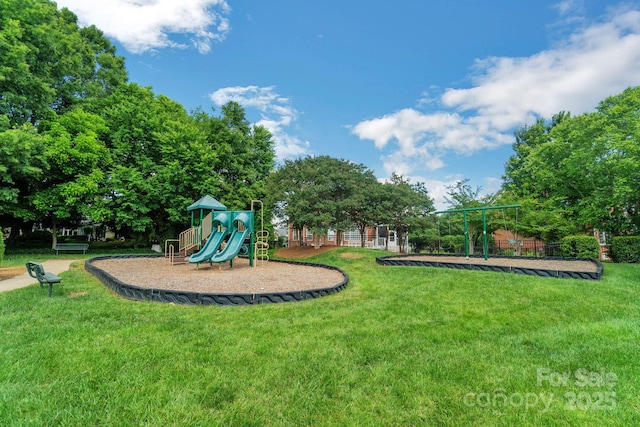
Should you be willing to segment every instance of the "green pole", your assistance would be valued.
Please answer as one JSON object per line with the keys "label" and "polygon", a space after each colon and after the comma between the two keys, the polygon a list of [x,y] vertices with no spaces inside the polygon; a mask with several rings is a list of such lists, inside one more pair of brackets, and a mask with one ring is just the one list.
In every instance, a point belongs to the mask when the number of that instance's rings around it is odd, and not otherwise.
{"label": "green pole", "polygon": [[463,214],[464,229],[465,245],[465,255],[466,259],[469,259],[469,239],[468,230],[467,215],[467,211],[465,210],[464,209]]}
{"label": "green pole", "polygon": [[465,253],[467,260],[469,257],[469,241],[467,219],[467,212],[472,211],[476,211],[481,210],[482,212],[483,223],[484,243],[484,252],[485,260],[488,259],[488,238],[486,234],[486,210],[504,209],[511,208],[519,208],[521,207],[520,203],[515,205],[493,206],[485,206],[481,207],[469,208],[452,209],[444,211],[436,211],[435,214],[450,213],[459,212],[463,212],[464,216],[465,249]]}
{"label": "green pole", "polygon": [[487,227],[486,214],[486,210],[484,209],[482,210],[483,232],[483,247],[484,259],[488,261],[488,244]]}

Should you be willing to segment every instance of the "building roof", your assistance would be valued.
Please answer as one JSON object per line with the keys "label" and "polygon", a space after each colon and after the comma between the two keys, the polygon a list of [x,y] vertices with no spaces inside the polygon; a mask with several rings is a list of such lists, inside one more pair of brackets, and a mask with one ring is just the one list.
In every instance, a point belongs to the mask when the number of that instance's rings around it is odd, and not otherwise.
{"label": "building roof", "polygon": [[226,206],[225,206],[215,199],[208,195],[206,195],[200,199],[189,206],[187,209],[189,211],[200,209],[210,209],[216,211],[223,211],[227,210]]}

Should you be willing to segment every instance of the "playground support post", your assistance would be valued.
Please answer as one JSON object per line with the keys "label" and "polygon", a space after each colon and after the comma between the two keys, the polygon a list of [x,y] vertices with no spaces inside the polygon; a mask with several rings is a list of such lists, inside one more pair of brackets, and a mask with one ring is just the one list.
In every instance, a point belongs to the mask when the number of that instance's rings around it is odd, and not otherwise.
{"label": "playground support post", "polygon": [[468,260],[469,258],[469,236],[468,229],[467,216],[467,212],[466,209],[463,213],[464,234],[465,242],[465,255]]}
{"label": "playground support post", "polygon": [[521,208],[520,203],[515,205],[493,206],[454,209],[443,211],[436,211],[435,214],[449,213],[462,212],[464,221],[465,250],[465,257],[469,260],[469,238],[467,218],[467,212],[480,210],[482,212],[483,230],[483,251],[484,259],[488,260],[488,243],[486,213],[487,210],[505,209],[514,208]]}
{"label": "playground support post", "polygon": [[484,259],[487,260],[488,258],[488,240],[487,231],[486,210],[482,210],[483,232],[483,251]]}
{"label": "playground support post", "polygon": [[[256,255],[256,250],[255,246],[256,242],[255,236],[256,232],[256,228],[255,224],[256,220],[254,213],[254,220],[253,231],[250,236],[250,246],[249,251],[250,267],[254,267],[255,263]],[[255,214],[254,204],[260,204],[261,220],[261,231],[264,230],[264,203],[260,200],[251,200],[251,209]]]}

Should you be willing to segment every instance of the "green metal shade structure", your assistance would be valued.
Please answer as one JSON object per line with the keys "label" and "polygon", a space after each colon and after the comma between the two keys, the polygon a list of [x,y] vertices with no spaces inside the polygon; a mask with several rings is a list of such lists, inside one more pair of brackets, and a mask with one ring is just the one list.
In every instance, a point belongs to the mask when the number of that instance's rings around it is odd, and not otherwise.
{"label": "green metal shade structure", "polygon": [[192,204],[186,210],[191,211],[199,209],[205,209],[217,211],[225,211],[228,209],[224,205],[209,195],[206,195],[200,199]]}
{"label": "green metal shade structure", "polygon": [[465,255],[468,260],[469,256],[469,236],[467,218],[467,211],[482,211],[483,231],[483,249],[484,259],[488,260],[488,242],[486,218],[486,211],[489,210],[516,208],[516,209],[521,207],[521,205],[490,206],[469,208],[453,209],[445,211],[437,211],[435,214],[463,212],[464,224],[465,250]]}
{"label": "green metal shade structure", "polygon": [[[194,227],[195,223],[194,211],[199,210],[199,221],[198,223],[201,227],[204,217],[204,213],[206,210],[217,211],[225,211],[228,209],[224,205],[209,195],[205,195],[200,199],[189,206],[188,206],[187,210],[191,212],[191,227]],[[203,238],[201,230],[200,232],[200,241]]]}

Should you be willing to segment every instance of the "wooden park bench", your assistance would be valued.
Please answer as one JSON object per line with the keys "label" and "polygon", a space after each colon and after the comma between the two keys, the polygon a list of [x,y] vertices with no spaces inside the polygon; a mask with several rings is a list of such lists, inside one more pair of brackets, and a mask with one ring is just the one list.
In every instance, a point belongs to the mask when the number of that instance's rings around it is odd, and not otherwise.
{"label": "wooden park bench", "polygon": [[49,288],[49,297],[52,297],[52,292],[53,284],[61,282],[62,278],[54,274],[49,272],[45,272],[42,264],[36,263],[30,261],[26,263],[27,270],[30,276],[37,279],[39,283],[41,288],[42,288],[44,284],[48,284]]}
{"label": "wooden park bench", "polygon": [[58,243],[55,245],[56,255],[58,255],[59,251],[80,251],[80,250],[85,254],[89,247],[89,244],[85,243]]}

